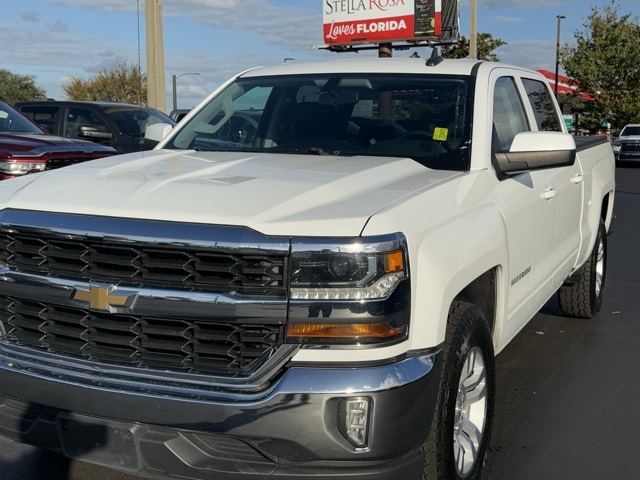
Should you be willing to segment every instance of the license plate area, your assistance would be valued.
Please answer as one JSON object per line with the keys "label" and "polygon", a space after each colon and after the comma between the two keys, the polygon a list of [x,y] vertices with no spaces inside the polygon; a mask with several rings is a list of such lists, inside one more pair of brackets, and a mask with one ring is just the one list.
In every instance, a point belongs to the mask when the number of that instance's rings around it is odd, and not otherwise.
{"label": "license plate area", "polygon": [[140,450],[140,440],[148,429],[143,426],[101,419],[64,412],[57,415],[56,420],[59,437],[63,452],[65,456],[83,461],[130,472],[139,472],[145,467]]}

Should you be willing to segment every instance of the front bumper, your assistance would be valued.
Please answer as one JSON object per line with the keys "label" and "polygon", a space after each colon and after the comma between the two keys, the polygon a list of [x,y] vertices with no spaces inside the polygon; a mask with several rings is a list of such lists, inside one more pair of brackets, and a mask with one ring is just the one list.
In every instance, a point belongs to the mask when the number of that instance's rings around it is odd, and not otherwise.
{"label": "front bumper", "polygon": [[640,143],[624,143],[614,148],[614,155],[617,161],[640,161]]}
{"label": "front bumper", "polygon": [[[178,398],[136,391],[116,390],[97,384],[89,385],[54,376],[31,365],[16,363],[15,356],[0,349],[0,434],[17,441],[61,452],[70,457],[153,478],[175,478],[228,480],[245,479],[296,479],[308,478],[421,479],[425,458],[420,448],[427,436],[435,406],[441,357],[440,351],[417,353],[402,360],[381,366],[326,368],[292,365],[265,393],[216,399],[200,396]],[[368,442],[366,448],[354,448],[339,429],[341,399],[358,397],[370,399]]]}

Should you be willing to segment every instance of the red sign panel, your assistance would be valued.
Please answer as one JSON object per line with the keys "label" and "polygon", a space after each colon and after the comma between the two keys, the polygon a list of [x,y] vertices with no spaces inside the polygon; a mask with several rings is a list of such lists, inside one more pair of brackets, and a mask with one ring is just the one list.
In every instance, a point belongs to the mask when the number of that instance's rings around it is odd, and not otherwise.
{"label": "red sign panel", "polygon": [[[443,34],[442,15],[442,0],[324,0],[323,32],[325,44],[336,45],[389,42],[415,39],[438,38]],[[453,2],[457,5],[457,0],[443,0]]]}

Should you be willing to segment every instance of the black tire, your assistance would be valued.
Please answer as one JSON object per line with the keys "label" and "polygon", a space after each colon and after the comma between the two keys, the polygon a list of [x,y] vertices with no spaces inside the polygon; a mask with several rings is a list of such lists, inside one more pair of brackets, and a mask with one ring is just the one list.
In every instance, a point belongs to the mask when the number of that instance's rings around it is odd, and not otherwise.
{"label": "black tire", "polygon": [[558,291],[558,299],[561,311],[568,316],[589,319],[594,317],[601,309],[606,276],[607,244],[607,238],[604,223],[601,221],[592,253],[581,270],[578,278],[569,284],[563,285]]}
{"label": "black tire", "polygon": [[427,441],[423,445],[425,457],[424,480],[478,480],[481,476],[491,428],[495,397],[495,368],[493,344],[489,328],[482,312],[477,306],[463,302],[455,302],[450,309],[446,337],[443,347],[443,362],[440,379],[437,407]]}

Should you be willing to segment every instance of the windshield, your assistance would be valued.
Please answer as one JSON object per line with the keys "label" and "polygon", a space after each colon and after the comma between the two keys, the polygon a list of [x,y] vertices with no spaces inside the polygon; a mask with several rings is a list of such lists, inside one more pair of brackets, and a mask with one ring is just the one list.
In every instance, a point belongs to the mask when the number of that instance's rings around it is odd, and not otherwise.
{"label": "windshield", "polygon": [[640,126],[626,126],[622,131],[620,135],[621,136],[640,136]]}
{"label": "windshield", "polygon": [[4,102],[0,102],[0,133],[18,133],[43,134],[42,130],[21,114]]}
{"label": "windshield", "polygon": [[411,158],[428,167],[449,170],[467,170],[470,164],[471,112],[471,76],[350,74],[346,75],[307,75],[240,78],[215,97],[188,122],[184,124],[165,148],[190,149],[213,151],[232,151],[317,154],[348,156],[361,155]]}
{"label": "windshield", "polygon": [[128,136],[139,137],[144,136],[147,126],[159,123],[166,123],[174,126],[176,122],[166,115],[161,112],[156,110],[137,107],[119,107],[111,107],[105,110],[107,115],[117,124],[122,133]]}

